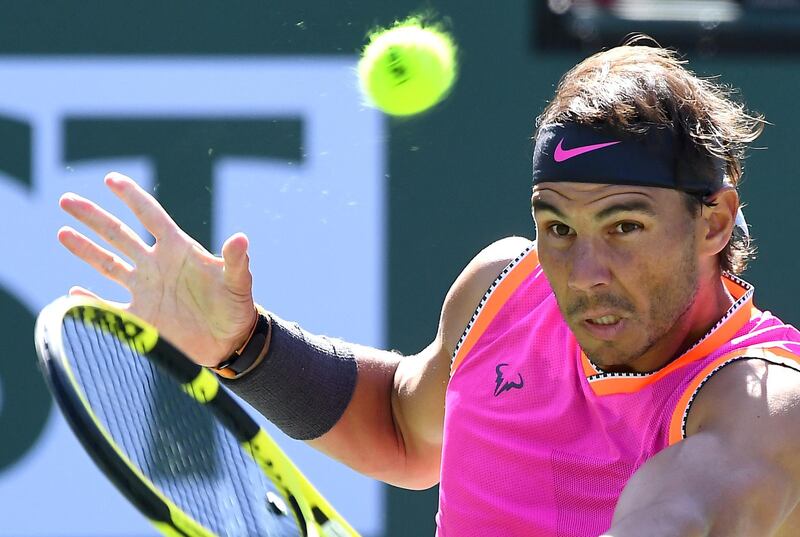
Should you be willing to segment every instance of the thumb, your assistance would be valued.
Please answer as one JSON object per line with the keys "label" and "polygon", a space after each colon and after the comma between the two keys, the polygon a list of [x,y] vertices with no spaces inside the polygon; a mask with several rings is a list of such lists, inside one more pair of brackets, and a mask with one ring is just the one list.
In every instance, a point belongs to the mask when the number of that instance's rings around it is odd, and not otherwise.
{"label": "thumb", "polygon": [[249,241],[247,237],[244,233],[236,233],[227,239],[223,245],[222,250],[222,255],[224,263],[224,281],[231,290],[237,293],[251,293],[252,278],[249,268],[249,257],[248,253]]}

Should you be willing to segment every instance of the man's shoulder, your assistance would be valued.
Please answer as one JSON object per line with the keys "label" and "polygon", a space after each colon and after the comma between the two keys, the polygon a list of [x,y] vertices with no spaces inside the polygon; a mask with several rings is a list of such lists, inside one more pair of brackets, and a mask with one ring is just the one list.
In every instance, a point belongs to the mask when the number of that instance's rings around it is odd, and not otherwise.
{"label": "man's shoulder", "polygon": [[741,443],[743,449],[748,449],[781,458],[787,450],[793,454],[800,445],[800,363],[796,368],[776,363],[771,363],[761,358],[749,358],[745,357],[726,366],[710,377],[698,394],[687,421],[687,435],[691,435],[703,431],[717,431],[726,442]]}
{"label": "man's shoulder", "polygon": [[466,267],[459,277],[462,289],[466,287],[470,288],[470,296],[479,293],[481,297],[499,276],[505,267],[529,249],[535,249],[535,242],[523,237],[511,236],[496,241],[487,246],[476,255]]}
{"label": "man's shoulder", "polygon": [[510,236],[498,240],[488,245],[476,255],[473,261],[480,265],[507,265],[521,254],[528,249],[535,249],[535,241],[519,236]]}
{"label": "man's shoulder", "polygon": [[536,248],[536,242],[524,237],[519,237],[514,236],[503,238],[492,243],[479,252],[471,261],[465,270],[472,269],[472,272],[489,270],[492,272],[499,268],[495,275],[496,276],[501,270],[527,250]]}
{"label": "man's shoulder", "polygon": [[450,288],[444,303],[440,327],[446,347],[452,350],[484,295],[501,274],[505,267],[527,250],[536,246],[534,242],[523,237],[512,236],[495,241],[481,250],[462,271]]}

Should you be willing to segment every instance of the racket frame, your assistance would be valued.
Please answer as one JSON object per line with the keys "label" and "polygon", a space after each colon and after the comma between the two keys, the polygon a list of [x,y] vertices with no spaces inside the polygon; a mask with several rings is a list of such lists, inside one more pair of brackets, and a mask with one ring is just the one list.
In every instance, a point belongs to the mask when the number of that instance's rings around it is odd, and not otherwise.
{"label": "racket frame", "polygon": [[36,349],[44,378],[68,423],[86,451],[101,470],[130,502],[160,531],[169,537],[217,537],[183,511],[157,488],[116,445],[111,435],[94,413],[74,373],[64,350],[62,329],[64,317],[72,316],[78,321],[92,324],[113,335],[167,371],[195,401],[206,406],[239,443],[277,488],[294,516],[303,537],[358,537],[358,533],[336,512],[269,435],[241,406],[210,371],[192,362],[180,351],[159,335],[156,329],[136,316],[89,297],[64,296],[45,307],[37,318],[35,330]]}

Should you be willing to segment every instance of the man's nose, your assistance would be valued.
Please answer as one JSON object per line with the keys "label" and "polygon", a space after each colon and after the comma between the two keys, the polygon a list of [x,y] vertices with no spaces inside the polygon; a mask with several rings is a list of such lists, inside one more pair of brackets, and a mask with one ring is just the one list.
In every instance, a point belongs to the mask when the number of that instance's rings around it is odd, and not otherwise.
{"label": "man's nose", "polygon": [[573,256],[571,260],[571,267],[568,280],[568,286],[575,291],[595,291],[600,287],[610,284],[611,274],[606,257],[600,249],[590,241],[573,244]]}

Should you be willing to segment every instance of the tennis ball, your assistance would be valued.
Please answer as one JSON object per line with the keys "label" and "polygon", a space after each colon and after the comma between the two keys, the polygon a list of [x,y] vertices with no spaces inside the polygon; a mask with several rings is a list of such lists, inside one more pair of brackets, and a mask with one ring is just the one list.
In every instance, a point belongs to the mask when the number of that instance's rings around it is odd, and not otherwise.
{"label": "tennis ball", "polygon": [[375,106],[390,115],[407,116],[419,113],[431,107],[446,97],[456,77],[456,47],[451,37],[443,31],[432,27],[424,27],[419,20],[411,18],[390,28],[373,32],[358,64],[358,74],[362,91]]}

